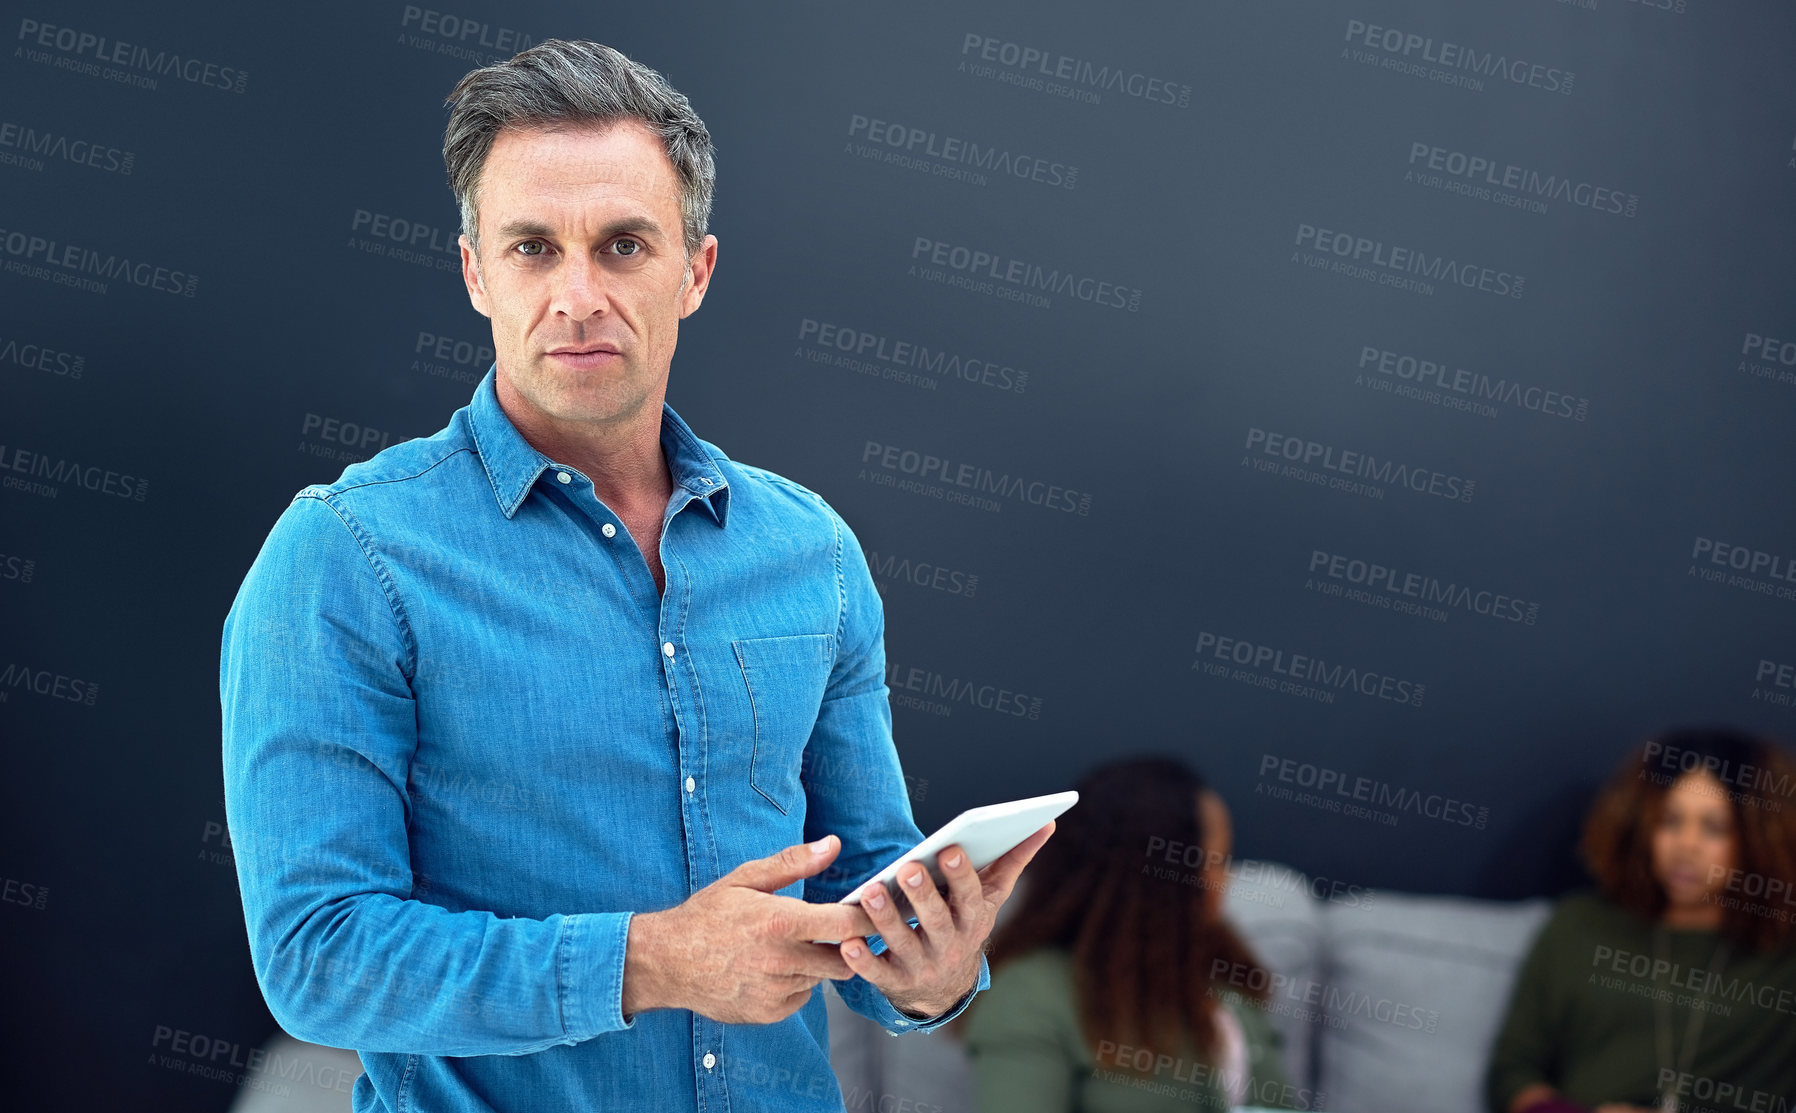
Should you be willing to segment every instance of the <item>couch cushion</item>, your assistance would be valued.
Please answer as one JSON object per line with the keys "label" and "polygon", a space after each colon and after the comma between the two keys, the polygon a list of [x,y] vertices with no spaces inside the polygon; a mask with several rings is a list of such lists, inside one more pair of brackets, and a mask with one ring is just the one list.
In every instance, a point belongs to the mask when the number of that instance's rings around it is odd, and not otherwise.
{"label": "couch cushion", "polygon": [[1319,905],[1324,928],[1324,981],[1314,991],[1325,1018],[1319,1032],[1317,1085],[1332,1113],[1484,1113],[1482,1079],[1517,968],[1552,905],[1546,900],[1507,902],[1381,893],[1355,907],[1334,903]]}
{"label": "couch cushion", "polygon": [[[1305,876],[1282,865],[1251,860],[1235,860],[1230,866],[1230,883],[1225,895],[1224,912],[1260,959],[1282,984],[1310,985],[1321,978],[1324,923]],[[1275,995],[1267,1003],[1268,1017],[1283,1040],[1282,1057],[1288,1080],[1298,1088],[1313,1088],[1312,1068],[1318,1025],[1305,1017],[1314,1010],[1281,1006],[1281,998]]]}

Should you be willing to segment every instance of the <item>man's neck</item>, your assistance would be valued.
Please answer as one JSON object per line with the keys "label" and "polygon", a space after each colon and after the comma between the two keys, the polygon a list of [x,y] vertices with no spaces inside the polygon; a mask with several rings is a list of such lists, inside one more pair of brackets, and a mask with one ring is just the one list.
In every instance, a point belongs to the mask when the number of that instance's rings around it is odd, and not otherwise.
{"label": "man's neck", "polygon": [[557,463],[574,467],[591,479],[597,497],[617,510],[645,505],[662,506],[673,491],[671,472],[660,445],[662,406],[660,398],[646,399],[640,413],[611,424],[571,425],[544,417],[501,381],[496,391],[502,410],[528,443]]}

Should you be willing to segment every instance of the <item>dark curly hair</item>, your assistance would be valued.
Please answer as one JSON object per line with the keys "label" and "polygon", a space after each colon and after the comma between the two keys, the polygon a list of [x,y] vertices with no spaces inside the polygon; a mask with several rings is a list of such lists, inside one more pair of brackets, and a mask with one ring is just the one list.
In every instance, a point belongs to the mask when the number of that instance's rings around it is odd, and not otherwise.
{"label": "dark curly hair", "polygon": [[[1668,730],[1635,748],[1597,798],[1587,818],[1582,844],[1584,858],[1601,891],[1616,903],[1644,919],[1655,920],[1666,910],[1667,897],[1653,874],[1652,837],[1670,787],[1686,773],[1705,769],[1721,782],[1730,805],[1737,848],[1737,877],[1758,883],[1745,887],[1749,899],[1722,899],[1722,932],[1737,943],[1756,949],[1780,948],[1796,937],[1796,766],[1773,742],[1728,726]],[[1784,894],[1780,906],[1775,895],[1764,901],[1752,899],[1752,889]]]}

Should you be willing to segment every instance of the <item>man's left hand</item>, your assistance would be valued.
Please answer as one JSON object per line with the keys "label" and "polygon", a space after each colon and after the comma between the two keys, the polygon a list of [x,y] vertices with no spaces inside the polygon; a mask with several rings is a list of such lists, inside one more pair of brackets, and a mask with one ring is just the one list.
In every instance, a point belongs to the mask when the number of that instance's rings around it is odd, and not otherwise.
{"label": "man's left hand", "polygon": [[918,1018],[934,1017],[950,1009],[975,985],[981,955],[999,909],[1009,897],[1022,870],[1055,830],[1052,821],[981,871],[974,871],[960,845],[949,845],[936,858],[950,888],[946,900],[931,881],[928,870],[919,863],[908,863],[898,871],[898,880],[919,924],[913,931],[882,883],[873,883],[863,891],[860,903],[887,946],[883,954],[874,957],[864,939],[846,939],[838,947],[849,968],[881,990],[895,1007]]}

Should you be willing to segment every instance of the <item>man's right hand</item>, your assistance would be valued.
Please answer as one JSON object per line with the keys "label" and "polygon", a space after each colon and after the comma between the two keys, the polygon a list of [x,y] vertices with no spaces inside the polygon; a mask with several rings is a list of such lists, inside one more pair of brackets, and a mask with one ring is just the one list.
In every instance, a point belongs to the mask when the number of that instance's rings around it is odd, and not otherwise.
{"label": "man's right hand", "polygon": [[877,932],[859,905],[816,904],[776,895],[774,891],[824,870],[840,852],[840,840],[832,834],[814,843],[794,845],[768,857],[744,863],[671,910],[633,915],[628,929],[621,1009],[626,1019],[653,1008],[685,1008],[721,1022],[768,1024],[785,1018],[802,1007],[819,981],[854,977],[836,946],[812,940],[842,940]]}

